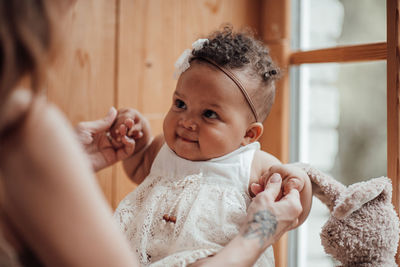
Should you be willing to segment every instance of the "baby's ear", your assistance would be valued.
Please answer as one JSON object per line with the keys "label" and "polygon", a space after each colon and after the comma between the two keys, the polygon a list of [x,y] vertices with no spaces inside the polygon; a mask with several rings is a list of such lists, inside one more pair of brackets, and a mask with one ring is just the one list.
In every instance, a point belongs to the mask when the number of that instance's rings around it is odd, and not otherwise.
{"label": "baby's ear", "polygon": [[244,137],[242,143],[242,145],[246,145],[251,143],[257,141],[262,134],[263,132],[263,127],[262,123],[258,122],[254,122],[256,123],[252,123],[247,129]]}
{"label": "baby's ear", "polygon": [[348,188],[340,197],[337,202],[337,204],[333,211],[332,215],[339,219],[343,219],[355,211],[361,208],[365,204],[379,196],[383,202],[391,202],[392,192],[391,182],[388,178],[384,177],[375,178],[365,182],[362,182],[351,185]]}

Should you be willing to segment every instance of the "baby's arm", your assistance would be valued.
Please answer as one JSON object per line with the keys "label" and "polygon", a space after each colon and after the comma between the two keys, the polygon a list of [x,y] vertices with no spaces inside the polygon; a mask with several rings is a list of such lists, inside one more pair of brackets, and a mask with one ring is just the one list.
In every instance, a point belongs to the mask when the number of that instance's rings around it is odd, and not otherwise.
{"label": "baby's arm", "polygon": [[281,193],[278,195],[277,200],[288,194],[293,188],[300,192],[300,199],[303,210],[299,218],[299,222],[295,227],[301,225],[307,217],[311,208],[312,200],[312,189],[310,180],[307,174],[301,169],[289,164],[282,164],[273,156],[263,151],[257,151],[254,157],[252,168],[252,178],[250,181],[250,195],[256,195],[264,190],[265,185],[273,173],[279,173],[282,178],[282,184]]}
{"label": "baby's arm", "polygon": [[154,160],[159,151],[164,143],[164,139],[163,135],[158,135],[150,141],[148,145],[139,151],[129,158],[125,159],[123,163],[124,169],[126,173],[131,180],[137,184],[140,184],[146,177],[150,172],[151,167]]}
{"label": "baby's arm", "polygon": [[126,137],[134,140],[135,144],[135,148],[132,155],[123,161],[124,170],[131,180],[139,185],[143,181],[150,171],[154,159],[164,142],[162,134],[154,138],[152,136],[148,120],[138,111],[130,108],[125,108],[120,110],[119,110],[117,119],[110,132],[111,133],[113,146],[116,148],[123,145],[121,140]]}
{"label": "baby's arm", "polygon": [[260,192],[264,190],[264,184],[261,184],[260,181],[263,175],[267,173],[272,166],[277,165],[281,165],[281,163],[277,158],[270,154],[260,150],[259,150],[255,152],[251,168],[251,172],[249,184],[249,192],[252,197],[256,195]]}

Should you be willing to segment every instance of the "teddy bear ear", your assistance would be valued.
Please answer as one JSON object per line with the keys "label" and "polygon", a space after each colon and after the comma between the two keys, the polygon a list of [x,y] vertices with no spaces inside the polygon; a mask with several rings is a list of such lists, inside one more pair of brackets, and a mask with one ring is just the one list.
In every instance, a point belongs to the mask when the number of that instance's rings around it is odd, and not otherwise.
{"label": "teddy bear ear", "polygon": [[381,177],[379,178],[375,178],[368,181],[362,182],[357,183],[349,186],[345,192],[339,197],[335,206],[333,210],[332,215],[338,219],[343,219],[355,211],[360,209],[364,204],[380,196],[380,200],[386,203],[391,202],[392,192],[391,180],[386,177]]}

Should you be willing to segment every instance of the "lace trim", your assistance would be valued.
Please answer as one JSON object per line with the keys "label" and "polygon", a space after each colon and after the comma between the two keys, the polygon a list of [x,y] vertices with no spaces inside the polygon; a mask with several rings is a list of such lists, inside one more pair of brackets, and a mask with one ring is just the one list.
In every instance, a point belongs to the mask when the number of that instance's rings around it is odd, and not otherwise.
{"label": "lace trim", "polygon": [[216,254],[219,250],[220,249],[199,249],[201,250],[189,251],[185,251],[170,255],[148,266],[155,267],[162,267],[166,266],[173,267],[181,267],[186,266],[195,262],[199,260]]}

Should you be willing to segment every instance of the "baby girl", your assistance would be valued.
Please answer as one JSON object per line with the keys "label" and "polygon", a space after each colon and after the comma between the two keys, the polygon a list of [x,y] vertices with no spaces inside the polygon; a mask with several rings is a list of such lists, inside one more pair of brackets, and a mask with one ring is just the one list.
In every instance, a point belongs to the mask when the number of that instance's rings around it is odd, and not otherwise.
{"label": "baby girl", "polygon": [[[172,101],[172,105],[164,120],[162,135],[152,138],[148,121],[136,110],[122,109],[110,135],[114,146],[122,145],[118,142],[125,136],[132,137],[136,141],[134,154],[124,162],[125,171],[133,181],[140,185],[121,202],[114,214],[122,230],[137,253],[143,265],[162,266],[184,266],[215,254],[239,232],[239,228],[246,216],[246,211],[253,195],[261,191],[268,178],[274,173],[279,173],[283,180],[281,197],[294,187],[300,192],[303,211],[296,226],[302,223],[307,216],[311,205],[311,186],[307,175],[299,169],[282,164],[273,156],[261,150],[257,141],[263,132],[263,124],[273,104],[275,92],[274,82],[277,78],[279,70],[270,59],[268,49],[248,33],[236,33],[228,26],[222,30],[214,33],[206,39],[200,39],[193,44],[193,49],[185,51],[176,63],[176,73],[178,80]],[[270,247],[257,261],[256,266],[274,266],[273,251]]]}

